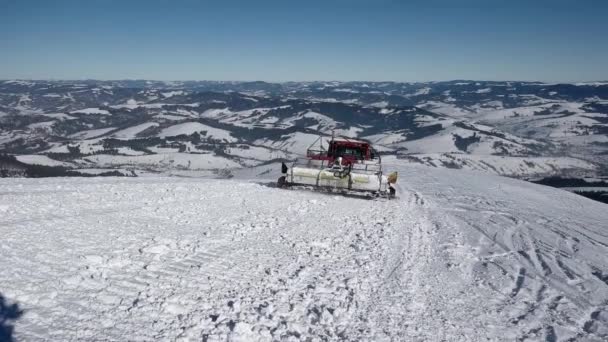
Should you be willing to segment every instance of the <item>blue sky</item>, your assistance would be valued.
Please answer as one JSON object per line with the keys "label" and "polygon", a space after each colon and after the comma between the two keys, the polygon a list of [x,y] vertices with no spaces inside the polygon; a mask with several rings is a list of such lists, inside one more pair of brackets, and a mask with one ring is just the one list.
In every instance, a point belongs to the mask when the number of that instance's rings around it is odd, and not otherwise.
{"label": "blue sky", "polygon": [[14,78],[37,79],[87,79],[230,80],[263,80],[268,81],[311,80],[420,81],[462,79],[497,80],[582,81],[608,80],[608,1],[602,0],[504,0],[418,0],[414,1],[380,0],[265,1],[119,0],[0,0],[0,79]]}

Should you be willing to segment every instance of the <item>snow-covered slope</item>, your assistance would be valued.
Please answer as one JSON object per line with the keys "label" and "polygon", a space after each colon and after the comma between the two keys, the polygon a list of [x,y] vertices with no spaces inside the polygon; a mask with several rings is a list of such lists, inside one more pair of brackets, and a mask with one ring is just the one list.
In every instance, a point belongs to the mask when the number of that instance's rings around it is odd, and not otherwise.
{"label": "snow-covered slope", "polygon": [[71,166],[71,163],[62,162],[54,160],[44,155],[22,155],[15,158],[22,163],[50,166]]}
{"label": "snow-covered slope", "polygon": [[[408,155],[401,157],[406,160],[425,165],[435,167],[445,167],[455,169],[459,169],[481,171],[507,176],[524,178],[550,176],[558,171],[564,174],[569,174],[576,175],[582,171],[591,173],[597,170],[597,165],[591,163],[583,160],[573,158],[527,157],[487,156],[470,155],[461,153],[436,153],[434,154],[426,154]],[[384,159],[392,159],[392,156]]]}
{"label": "snow-covered slope", "polygon": [[186,169],[195,170],[212,169],[239,168],[241,165],[229,159],[209,153],[190,154],[188,153],[157,153],[159,154],[145,155],[117,156],[102,154],[97,154],[83,158],[84,161],[96,166],[107,167],[148,167],[152,169]]}
{"label": "snow-covered slope", "polygon": [[604,205],[561,190],[479,173],[405,165],[395,159],[386,168],[400,171],[398,200],[376,201],[303,191],[276,189],[265,185],[268,180],[210,180],[175,178],[0,179],[0,293],[11,303],[16,303],[26,312],[15,324],[15,337],[20,340],[153,340],[268,341],[272,340],[475,341],[539,340],[544,341],[605,341],[608,337],[608,216]]}
{"label": "snow-covered slope", "polygon": [[114,132],[112,136],[117,138],[124,139],[131,139],[135,138],[138,134],[144,131],[153,127],[157,127],[159,124],[155,122],[148,122],[131,127],[123,129],[117,132]]}
{"label": "snow-covered slope", "polygon": [[237,141],[228,131],[211,127],[197,122],[189,122],[187,123],[178,124],[167,128],[163,129],[159,135],[160,137],[164,137],[182,135],[189,135],[195,133],[199,133],[206,136],[219,140],[225,140],[230,142]]}

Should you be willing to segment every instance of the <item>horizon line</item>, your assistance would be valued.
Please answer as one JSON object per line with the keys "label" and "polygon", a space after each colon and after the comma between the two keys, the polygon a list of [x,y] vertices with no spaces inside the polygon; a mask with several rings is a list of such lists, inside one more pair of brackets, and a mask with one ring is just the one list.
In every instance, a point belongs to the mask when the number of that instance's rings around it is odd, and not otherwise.
{"label": "horizon line", "polygon": [[285,81],[251,80],[225,80],[203,79],[179,79],[165,80],[157,79],[135,78],[110,79],[92,78],[72,79],[68,78],[0,78],[0,82],[15,81],[26,81],[33,82],[37,81],[56,82],[81,82],[85,81],[108,82],[135,81],[162,82],[166,83],[171,82],[206,82],[229,83],[262,83],[275,84],[298,83],[327,83],[331,82],[348,83],[386,83],[421,84],[444,83],[464,81],[469,82],[508,82],[531,83],[552,85],[553,84],[574,84],[579,83],[583,84],[602,83],[608,83],[608,80],[567,81],[550,81],[528,80],[494,80],[472,79],[456,79],[438,80],[414,81],[374,80],[376,81],[366,80],[293,80]]}

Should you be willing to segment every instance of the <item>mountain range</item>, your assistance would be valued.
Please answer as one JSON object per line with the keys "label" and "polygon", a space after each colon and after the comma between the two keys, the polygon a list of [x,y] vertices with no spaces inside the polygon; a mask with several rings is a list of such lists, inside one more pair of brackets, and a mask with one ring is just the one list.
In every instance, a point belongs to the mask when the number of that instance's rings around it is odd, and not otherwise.
{"label": "mountain range", "polygon": [[307,147],[321,136],[342,135],[370,140],[382,154],[393,155],[411,162],[439,167],[477,170],[515,177],[571,176],[593,178],[606,177],[608,162],[608,82],[557,84],[534,82],[457,81],[414,83],[382,82],[291,82],[284,83],[199,81],[170,82],[141,80],[103,81],[40,81],[0,80],[0,153],[15,156],[20,163],[63,167],[83,173],[94,174],[111,171],[140,175],[148,173],[228,175],[235,170],[268,165],[304,155]]}

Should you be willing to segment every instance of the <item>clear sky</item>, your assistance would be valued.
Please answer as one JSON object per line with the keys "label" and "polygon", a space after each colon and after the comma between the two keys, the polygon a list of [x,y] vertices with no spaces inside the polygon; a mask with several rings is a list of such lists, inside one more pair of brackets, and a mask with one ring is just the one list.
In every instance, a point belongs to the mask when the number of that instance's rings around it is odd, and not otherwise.
{"label": "clear sky", "polygon": [[242,0],[207,1],[181,0],[0,0],[0,78],[59,79],[252,80],[278,81],[305,80],[423,81],[461,79],[496,80],[584,81],[608,80],[608,0],[400,0]]}

